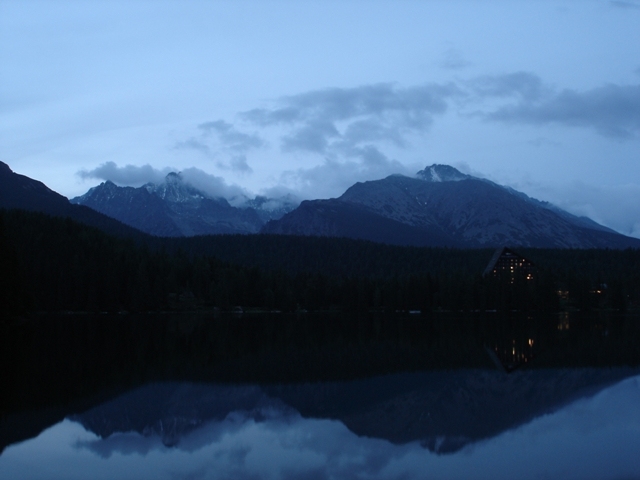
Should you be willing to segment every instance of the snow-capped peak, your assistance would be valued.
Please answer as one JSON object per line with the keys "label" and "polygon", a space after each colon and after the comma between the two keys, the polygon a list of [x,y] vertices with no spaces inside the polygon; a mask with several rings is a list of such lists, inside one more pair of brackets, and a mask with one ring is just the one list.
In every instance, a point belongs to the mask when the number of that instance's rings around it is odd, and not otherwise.
{"label": "snow-capped peak", "polygon": [[431,182],[445,182],[465,180],[472,177],[462,173],[453,167],[447,165],[435,164],[425,168],[424,170],[417,172],[416,177],[423,180]]}

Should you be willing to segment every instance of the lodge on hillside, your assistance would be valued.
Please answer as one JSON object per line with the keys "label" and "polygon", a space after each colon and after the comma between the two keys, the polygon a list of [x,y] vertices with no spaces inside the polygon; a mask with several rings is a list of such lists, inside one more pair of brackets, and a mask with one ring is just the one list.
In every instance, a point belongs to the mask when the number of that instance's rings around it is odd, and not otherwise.
{"label": "lodge on hillside", "polygon": [[506,247],[502,247],[497,249],[484,271],[482,276],[486,277],[489,276],[497,278],[509,278],[512,284],[516,279],[533,280],[536,268],[534,263],[510,249]]}

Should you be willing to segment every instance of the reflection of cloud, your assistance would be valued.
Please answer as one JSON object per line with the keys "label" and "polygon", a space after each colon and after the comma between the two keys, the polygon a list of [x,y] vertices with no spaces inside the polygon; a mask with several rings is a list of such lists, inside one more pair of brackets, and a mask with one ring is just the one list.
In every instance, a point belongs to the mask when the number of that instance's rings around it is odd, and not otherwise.
{"label": "reflection of cloud", "polygon": [[113,435],[103,440],[92,436],[79,425],[67,420],[47,430],[34,439],[6,448],[0,463],[0,478],[51,478],[53,472],[60,472],[59,479],[97,478],[278,479],[315,478],[349,479],[353,478],[414,480],[428,478],[502,479],[525,478],[594,478],[603,479],[638,478],[640,467],[637,446],[640,441],[640,377],[633,376],[551,413],[536,418],[526,424],[489,439],[478,442],[454,454],[439,456],[421,447],[418,442],[400,445],[367,437],[358,437],[337,421],[310,419],[276,410],[267,411],[264,421],[256,421],[248,413],[236,412],[221,421],[210,422],[191,432],[174,448],[164,447],[159,438],[128,434]]}
{"label": "reflection of cloud", "polygon": [[[418,442],[401,445],[366,437],[357,437],[338,421],[306,419],[296,415],[284,415],[272,410],[266,421],[258,422],[238,411],[221,422],[212,422],[189,434],[176,448],[166,449],[157,441],[155,447],[163,456],[152,457],[166,469],[180,473],[179,478],[297,479],[358,478],[386,479],[459,478],[490,478],[494,479],[537,478],[541,475],[558,478],[570,470],[575,478],[635,478],[640,470],[640,461],[634,453],[640,437],[640,377],[631,377],[590,397],[580,399],[554,413],[541,416],[522,426],[464,448],[457,453],[441,456],[421,447]],[[151,458],[150,440],[138,435],[140,446],[135,447],[122,441],[117,445],[111,439],[83,442],[80,448],[89,449],[100,456],[118,460],[117,452],[125,455],[140,454]],[[197,433],[199,438],[189,439]]]}
{"label": "reflection of cloud", "polygon": [[88,449],[102,458],[110,458],[115,452],[124,455],[130,455],[135,454],[145,456],[151,451],[166,448],[162,443],[158,437],[145,437],[135,433],[120,433],[105,439],[87,440],[78,441],[74,446],[79,449]]}

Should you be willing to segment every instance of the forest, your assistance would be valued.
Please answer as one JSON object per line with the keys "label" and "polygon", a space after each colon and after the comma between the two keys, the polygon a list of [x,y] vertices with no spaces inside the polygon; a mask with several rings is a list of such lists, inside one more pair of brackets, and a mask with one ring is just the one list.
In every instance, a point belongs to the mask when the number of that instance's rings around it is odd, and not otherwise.
{"label": "forest", "polygon": [[481,275],[494,251],[486,249],[464,250],[440,248],[398,247],[348,239],[267,235],[229,235],[163,239],[154,237],[118,238],[70,219],[17,210],[0,210],[0,302],[4,311],[18,315],[29,312],[83,312],[244,311],[312,312],[317,311],[355,312],[440,311],[545,311],[606,309],[620,311],[637,309],[640,303],[640,250],[590,250],[518,249],[518,253],[536,264],[536,274],[531,281],[502,279]]}

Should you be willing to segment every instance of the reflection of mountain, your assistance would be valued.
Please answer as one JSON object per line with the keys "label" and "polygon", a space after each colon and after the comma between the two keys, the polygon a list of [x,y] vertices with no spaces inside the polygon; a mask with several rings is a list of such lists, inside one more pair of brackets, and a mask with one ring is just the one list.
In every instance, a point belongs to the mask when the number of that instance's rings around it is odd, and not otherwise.
{"label": "reflection of mountain", "polygon": [[288,416],[294,408],[305,417],[339,420],[357,435],[384,439],[397,444],[419,441],[423,446],[437,453],[448,453],[456,451],[471,443],[494,436],[528,422],[538,416],[555,410],[579,398],[591,395],[628,376],[638,373],[634,369],[564,369],[519,371],[510,375],[491,370],[436,371],[408,374],[399,374],[349,382],[330,382],[262,387],[254,386],[229,386],[170,383],[150,385],[135,390],[112,401],[72,418],[104,439],[117,432],[137,432],[143,436],[159,435],[165,445],[175,445],[188,433],[209,421],[221,421],[235,412],[258,420],[266,407]]}
{"label": "reflection of mountain", "polygon": [[259,419],[259,410],[277,405],[282,410],[282,405],[266,396],[258,386],[228,386],[185,383],[162,383],[143,386],[80,415],[74,415],[70,417],[102,438],[106,438],[117,432],[136,432],[144,436],[159,435],[166,446],[176,445],[180,438],[207,422],[214,420],[223,420],[231,412],[241,411]]}

